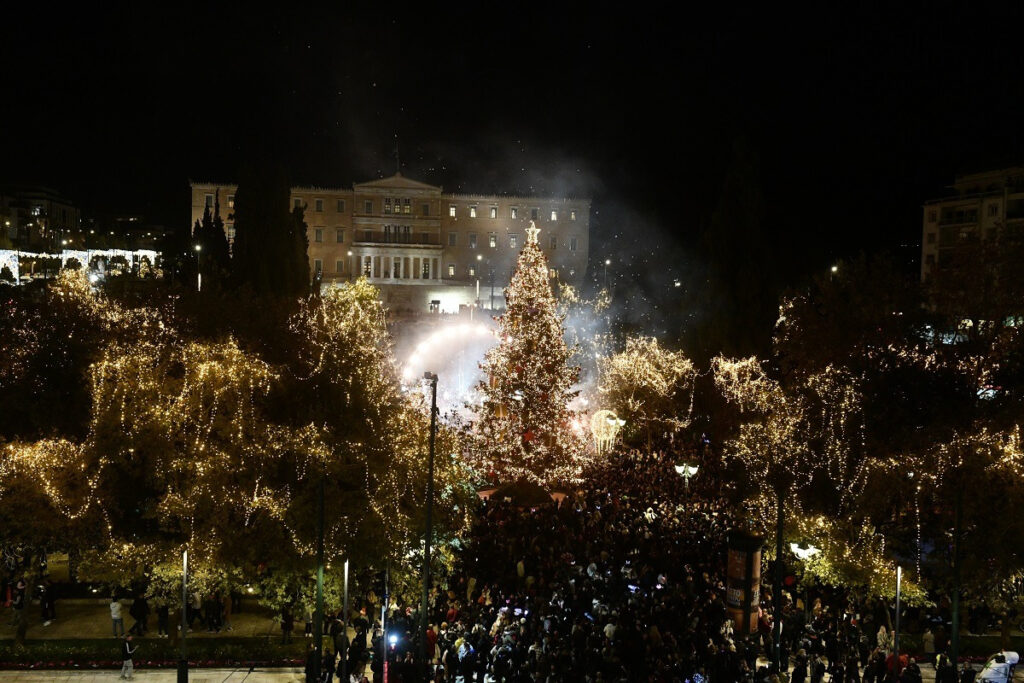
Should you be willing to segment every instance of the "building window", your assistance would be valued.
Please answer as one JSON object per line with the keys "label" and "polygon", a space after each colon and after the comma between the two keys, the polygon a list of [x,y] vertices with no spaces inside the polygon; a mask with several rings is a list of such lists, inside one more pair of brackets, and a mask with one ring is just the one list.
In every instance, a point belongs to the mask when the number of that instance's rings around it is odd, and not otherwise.
{"label": "building window", "polygon": [[498,211],[497,207],[490,207],[490,218],[492,219],[496,219],[497,217],[497,211]]}
{"label": "building window", "polygon": [[454,205],[450,205],[449,208],[449,216],[451,217],[455,217],[456,215],[456,206]]}
{"label": "building window", "polygon": [[457,233],[453,232],[448,232],[448,246],[453,247],[457,246]]}
{"label": "building window", "polygon": [[470,249],[477,249],[477,237],[476,233],[469,233],[468,237],[469,241],[468,245]]}
{"label": "building window", "polygon": [[518,208],[513,206],[510,210],[510,218],[513,219],[518,219]]}
{"label": "building window", "polygon": [[391,198],[384,198],[384,214],[391,214],[392,212]]}
{"label": "building window", "polygon": [[477,208],[474,204],[473,206],[470,206],[470,217],[472,218],[476,218],[477,216]]}
{"label": "building window", "polygon": [[535,220],[534,221],[538,220],[539,214],[539,209],[537,208],[532,208],[531,211],[531,220]]}
{"label": "building window", "polygon": [[554,251],[557,247],[557,237],[555,236],[551,236],[549,240],[549,248]]}
{"label": "building window", "polygon": [[518,242],[518,235],[512,233],[509,237],[509,247],[516,250]]}
{"label": "building window", "polygon": [[[405,214],[411,214],[411,201],[408,197],[403,200],[403,208],[402,212]],[[397,209],[397,199],[396,201],[396,211]]]}
{"label": "building window", "polygon": [[[214,200],[214,194],[205,194],[205,208],[213,208]],[[38,209],[33,209],[33,215],[39,215]]]}
{"label": "building window", "polygon": [[227,238],[229,243],[233,243],[235,236],[235,229],[233,224],[230,223],[226,225],[226,232]]}
{"label": "building window", "polygon": [[489,248],[497,248],[497,237],[495,233],[490,233],[488,238],[489,242]]}
{"label": "building window", "polygon": [[571,210],[570,213],[570,220],[572,221],[576,221],[576,212],[575,210]]}
{"label": "building window", "polygon": [[318,198],[314,200],[315,212],[323,212],[323,199]]}
{"label": "building window", "polygon": [[450,278],[454,278],[455,276],[456,268],[455,264],[449,263],[447,269],[448,277]]}
{"label": "building window", "polygon": [[322,273],[322,259],[314,259],[314,274],[319,277]]}
{"label": "building window", "polygon": [[298,209],[304,208],[303,207],[303,203],[301,198],[294,198],[293,201],[293,208]]}
{"label": "building window", "polygon": [[364,262],[363,273],[365,277],[370,277],[372,272],[372,266],[373,264],[372,257],[366,255]]}
{"label": "building window", "polygon": [[314,241],[318,243],[323,243],[323,228],[316,228],[314,232]]}
{"label": "building window", "polygon": [[552,278],[556,278],[557,276],[557,272],[555,268],[550,268],[549,271],[549,277]]}
{"label": "building window", "polygon": [[227,199],[228,207],[232,209],[234,208],[234,195],[228,195]]}
{"label": "building window", "polygon": [[430,205],[425,203],[421,205],[421,215],[426,217],[430,215]]}
{"label": "building window", "polygon": [[336,263],[336,273],[339,274],[343,274],[344,272],[344,260],[337,260]]}
{"label": "building window", "polygon": [[364,203],[364,213],[369,214],[373,214],[373,204],[372,200],[365,200]]}
{"label": "building window", "polygon": [[936,211],[933,210],[928,212],[928,221],[934,223],[937,219],[937,215]]}
{"label": "building window", "polygon": [[930,244],[934,244],[936,241],[936,233],[932,232],[928,233],[927,234],[927,243]]}
{"label": "building window", "polygon": [[999,206],[1000,205],[996,204],[989,205],[988,216],[998,216],[999,212]]}
{"label": "building window", "polygon": [[344,241],[345,232],[344,229],[337,229],[336,234],[336,243],[343,243]]}
{"label": "building window", "polygon": [[476,268],[473,264],[468,267],[468,273],[469,277],[475,277],[476,275]]}
{"label": "building window", "polygon": [[431,272],[431,259],[424,258],[422,261],[422,279],[430,279],[431,277],[430,270]]}
{"label": "building window", "polygon": [[550,220],[553,221],[557,221],[557,211],[555,210],[551,210],[550,215]]}
{"label": "building window", "polygon": [[576,237],[571,237],[569,241],[569,250],[573,252],[577,250],[577,246],[578,242]]}
{"label": "building window", "polygon": [[345,211],[345,200],[341,199],[337,200],[337,212],[340,213],[344,213]]}
{"label": "building window", "polygon": [[929,265],[934,265],[935,261],[935,255],[933,254],[927,254],[926,257],[926,264]]}

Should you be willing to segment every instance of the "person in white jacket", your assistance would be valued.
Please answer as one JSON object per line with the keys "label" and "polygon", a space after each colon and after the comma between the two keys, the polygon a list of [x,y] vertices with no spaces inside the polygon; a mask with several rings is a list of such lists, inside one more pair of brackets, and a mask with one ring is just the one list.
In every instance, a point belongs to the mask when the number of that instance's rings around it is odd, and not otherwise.
{"label": "person in white jacket", "polygon": [[114,596],[111,600],[110,606],[110,612],[114,637],[124,636],[124,629],[122,613],[122,605]]}

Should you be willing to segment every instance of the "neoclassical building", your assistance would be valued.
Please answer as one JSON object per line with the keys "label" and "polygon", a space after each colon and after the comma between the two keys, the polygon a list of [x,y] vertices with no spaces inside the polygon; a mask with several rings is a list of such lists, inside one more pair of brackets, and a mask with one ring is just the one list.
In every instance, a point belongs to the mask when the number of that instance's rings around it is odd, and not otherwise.
{"label": "neoclassical building", "polygon": [[[398,175],[354,185],[351,189],[311,187],[296,187],[291,189],[291,203],[305,208],[311,273],[319,273],[324,287],[364,275],[381,289],[383,301],[396,311],[414,313],[435,310],[458,312],[463,307],[503,308],[503,289],[508,283],[531,220],[541,229],[539,240],[549,260],[550,276],[577,286],[583,282],[588,260],[590,199],[450,194],[440,188]],[[191,183],[192,223],[201,218],[205,209],[219,201],[229,242],[234,241],[233,209],[236,184]]]}

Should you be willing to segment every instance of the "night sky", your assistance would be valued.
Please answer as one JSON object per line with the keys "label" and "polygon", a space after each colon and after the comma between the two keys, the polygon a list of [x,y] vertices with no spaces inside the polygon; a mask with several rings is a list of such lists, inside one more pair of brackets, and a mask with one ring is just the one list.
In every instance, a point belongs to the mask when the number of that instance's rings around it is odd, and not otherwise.
{"label": "night sky", "polygon": [[203,6],[169,11],[137,6],[114,11],[84,2],[71,10],[5,10],[0,105],[0,181],[43,183],[57,188],[90,212],[141,212],[152,221],[183,228],[188,222],[187,180],[236,180],[240,164],[268,146],[284,149],[294,183],[342,186],[395,172],[396,135],[404,174],[454,191],[585,195],[594,198],[592,254],[595,264],[612,255],[621,274],[642,265],[666,278],[677,277],[698,252],[737,139],[757,154],[766,208],[764,227],[777,247],[778,268],[794,283],[843,256],[919,243],[921,202],[944,193],[955,173],[1021,161],[1023,61],[1018,10],[982,15],[964,3],[822,3],[803,13],[773,3],[769,9],[694,9],[689,3],[651,7],[618,3],[614,12],[582,12],[444,6],[445,12],[392,12],[362,16],[349,4],[327,12],[280,4],[272,14]]}

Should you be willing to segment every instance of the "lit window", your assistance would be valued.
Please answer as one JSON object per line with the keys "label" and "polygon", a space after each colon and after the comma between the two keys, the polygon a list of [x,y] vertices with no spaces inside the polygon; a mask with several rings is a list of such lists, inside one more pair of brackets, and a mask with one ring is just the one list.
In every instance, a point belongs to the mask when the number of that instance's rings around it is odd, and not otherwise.
{"label": "lit window", "polygon": [[570,220],[572,221],[576,221],[576,212],[575,210],[571,210],[570,213]]}
{"label": "lit window", "polygon": [[469,241],[469,249],[473,249],[477,248],[477,235],[474,233],[469,233],[468,237]]}
{"label": "lit window", "polygon": [[421,215],[424,216],[429,216],[430,214],[430,205],[428,204],[422,204],[421,207]]}
{"label": "lit window", "polygon": [[534,221],[538,220],[539,213],[539,209],[537,208],[532,208],[531,211],[531,220],[535,220]]}
{"label": "lit window", "polygon": [[371,277],[373,261],[372,263],[372,257],[366,256],[364,260],[364,264],[363,271],[365,277]]}
{"label": "lit window", "polygon": [[449,208],[449,216],[451,217],[455,217],[456,215],[456,206],[454,205],[450,205]]}
{"label": "lit window", "polygon": [[322,273],[322,259],[314,259],[314,272],[316,276],[320,276]]}
{"label": "lit window", "polygon": [[337,260],[336,263],[336,273],[341,274],[345,273],[344,272],[344,260]]}
{"label": "lit window", "polygon": [[457,233],[453,232],[448,232],[448,246],[453,247],[457,246]]}
{"label": "lit window", "polygon": [[[214,195],[210,194],[205,194],[205,208],[212,208],[214,201]],[[34,207],[32,211],[32,215],[38,216],[40,212],[39,207]]]}
{"label": "lit window", "polygon": [[364,213],[369,214],[373,214],[373,204],[372,200],[365,200],[364,203]]}
{"label": "lit window", "polygon": [[549,272],[549,277],[551,278],[555,278],[557,277],[557,273],[556,269],[550,267]]}
{"label": "lit window", "polygon": [[340,213],[344,213],[345,211],[345,200],[341,199],[337,200],[337,212]]}
{"label": "lit window", "polygon": [[323,199],[314,199],[315,212],[323,212]]}
{"label": "lit window", "polygon": [[391,214],[392,212],[391,198],[385,198],[384,203],[384,214]]}
{"label": "lit window", "polygon": [[509,237],[509,245],[511,249],[517,249],[518,237],[516,234],[510,234]]}
{"label": "lit window", "polygon": [[497,246],[497,238],[496,234],[490,232],[489,237],[489,247],[492,248],[496,248]]}
{"label": "lit window", "polygon": [[345,233],[344,229],[338,229],[336,232],[336,243],[343,243],[344,241]]}
{"label": "lit window", "polygon": [[475,277],[476,273],[476,267],[472,265],[468,267],[468,273],[470,277]]}
{"label": "lit window", "polygon": [[422,279],[430,279],[431,260],[427,259],[422,259]]}
{"label": "lit window", "polygon": [[496,219],[497,217],[497,207],[491,207],[490,210],[490,218],[492,219]]}
{"label": "lit window", "polygon": [[234,208],[234,195],[228,195],[227,199],[227,203],[229,208]]}
{"label": "lit window", "polygon": [[470,209],[470,217],[475,218],[476,218],[477,214],[477,207],[475,206],[471,206]]}
{"label": "lit window", "polygon": [[513,219],[518,219],[518,208],[513,206],[510,210],[510,218]]}
{"label": "lit window", "polygon": [[[403,201],[403,207],[402,212],[405,214],[411,214],[411,203],[409,198],[405,198]],[[397,212],[397,199],[396,201],[396,214]]]}
{"label": "lit window", "polygon": [[314,232],[314,241],[318,243],[323,242],[323,228],[317,228]]}
{"label": "lit window", "polygon": [[550,220],[553,221],[557,221],[557,211],[553,209],[550,213]]}
{"label": "lit window", "polygon": [[576,251],[577,249],[577,238],[575,237],[571,237],[569,243],[569,250],[572,251]]}
{"label": "lit window", "polygon": [[551,236],[549,242],[549,248],[554,251],[557,247],[557,237],[555,236]]}
{"label": "lit window", "polygon": [[448,277],[450,278],[454,278],[455,276],[456,268],[455,264],[454,264],[449,263],[447,269]]}
{"label": "lit window", "polygon": [[301,198],[294,198],[293,201],[293,207],[297,209],[301,209],[303,207],[303,203]]}

